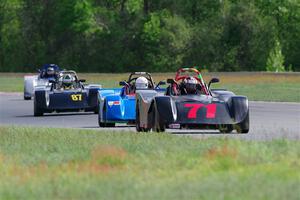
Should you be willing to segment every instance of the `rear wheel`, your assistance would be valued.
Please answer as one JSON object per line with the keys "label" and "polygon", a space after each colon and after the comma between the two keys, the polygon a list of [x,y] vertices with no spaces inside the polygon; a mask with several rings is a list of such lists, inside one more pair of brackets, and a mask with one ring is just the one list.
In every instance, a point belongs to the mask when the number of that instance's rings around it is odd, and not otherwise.
{"label": "rear wheel", "polygon": [[36,98],[34,98],[34,116],[43,116],[43,112],[37,105]]}
{"label": "rear wheel", "polygon": [[31,97],[25,96],[24,95],[24,100],[31,100]]}
{"label": "rear wheel", "polygon": [[99,106],[100,108],[98,98],[97,100],[97,104],[94,110],[94,114],[98,114],[99,112]]}
{"label": "rear wheel", "polygon": [[248,133],[249,131],[249,124],[250,126],[249,119],[249,110],[245,118],[241,123],[237,124],[236,129],[237,132],[240,133]]}

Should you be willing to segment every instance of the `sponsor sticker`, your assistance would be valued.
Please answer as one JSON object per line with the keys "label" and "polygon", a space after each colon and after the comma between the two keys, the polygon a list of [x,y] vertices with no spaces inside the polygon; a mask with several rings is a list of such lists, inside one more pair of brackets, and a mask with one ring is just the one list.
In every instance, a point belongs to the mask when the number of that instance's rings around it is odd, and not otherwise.
{"label": "sponsor sticker", "polygon": [[108,101],[108,105],[111,107],[115,105],[120,105],[120,101]]}

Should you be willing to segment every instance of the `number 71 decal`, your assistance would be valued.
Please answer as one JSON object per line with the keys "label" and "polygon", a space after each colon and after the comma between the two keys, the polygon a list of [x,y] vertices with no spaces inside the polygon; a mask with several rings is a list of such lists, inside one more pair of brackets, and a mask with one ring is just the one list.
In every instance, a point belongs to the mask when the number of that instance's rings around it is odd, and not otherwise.
{"label": "number 71 decal", "polygon": [[184,105],[184,107],[189,108],[191,108],[190,109],[187,116],[190,119],[195,119],[197,116],[197,111],[201,108],[206,108],[206,118],[210,119],[211,118],[215,118],[217,104],[202,104],[194,103],[196,104],[190,103],[188,103]]}

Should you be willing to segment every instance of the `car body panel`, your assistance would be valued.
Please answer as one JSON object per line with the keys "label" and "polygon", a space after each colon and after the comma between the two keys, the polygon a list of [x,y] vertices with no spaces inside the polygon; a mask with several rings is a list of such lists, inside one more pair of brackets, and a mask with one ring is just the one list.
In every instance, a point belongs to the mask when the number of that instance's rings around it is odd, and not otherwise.
{"label": "car body panel", "polygon": [[134,72],[130,74],[127,82],[125,81],[119,82],[126,85],[121,88],[102,89],[98,91],[99,113],[99,124],[104,123],[128,123],[136,121],[136,94],[139,90],[133,92],[128,92],[128,88],[130,88],[130,84],[126,84],[132,81],[136,81],[137,77],[142,76],[146,77],[149,82],[150,88],[144,91],[153,91],[151,90],[161,91],[159,90],[165,91],[165,89],[161,89],[157,86],[155,86],[150,73],[144,72]]}
{"label": "car body panel", "polygon": [[41,86],[45,86],[49,85],[49,80],[55,80],[55,77],[42,77],[42,74],[46,68],[52,66],[56,66],[55,69],[58,73],[60,71],[59,67],[57,65],[49,64],[51,65],[45,64],[47,65],[42,66],[40,70],[39,71],[39,75],[25,75],[24,78],[24,99],[29,100],[27,99],[31,99],[34,96],[35,90],[36,87]]}
{"label": "car body panel", "polygon": [[100,111],[99,113],[101,116],[102,121],[111,122],[123,122],[134,121],[135,119],[135,96],[133,95],[124,95],[123,88],[116,88],[114,89],[103,89],[99,90],[98,94],[98,98]]}
{"label": "car body panel", "polygon": [[101,85],[95,85],[97,84],[89,85],[83,85],[79,88],[66,90],[60,89],[54,89],[52,83],[45,86],[40,85],[35,88],[34,105],[43,113],[50,113],[55,111],[57,112],[80,111],[89,111],[98,112],[98,97],[97,99],[98,92],[101,88]]}
{"label": "car body panel", "polygon": [[[137,122],[137,127],[142,128],[141,130],[148,130],[157,127],[157,124],[167,127],[171,127],[175,124],[179,127],[198,128],[202,129],[211,128],[217,129],[222,126],[239,125],[246,120],[249,126],[249,109],[247,97],[235,95],[233,92],[222,89],[218,89],[210,90],[204,82],[199,71],[193,69],[193,72],[199,73],[197,77],[200,81],[203,93],[181,95],[172,95],[167,88],[167,93],[164,94],[152,92],[153,93],[142,91],[138,93],[136,98],[137,104],[137,110],[139,118]],[[183,79],[179,72],[177,73],[175,80],[179,77],[178,81]],[[171,80],[169,88],[173,87]],[[249,132],[246,129],[241,132]]]}

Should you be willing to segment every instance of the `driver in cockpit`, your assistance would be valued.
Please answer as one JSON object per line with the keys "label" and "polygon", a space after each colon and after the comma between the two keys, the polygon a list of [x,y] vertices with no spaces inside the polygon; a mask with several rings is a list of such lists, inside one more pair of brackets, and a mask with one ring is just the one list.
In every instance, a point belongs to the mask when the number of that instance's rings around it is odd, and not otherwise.
{"label": "driver in cockpit", "polygon": [[65,74],[62,79],[62,85],[64,90],[67,90],[74,89],[74,83],[73,85],[74,81],[74,77],[70,74]]}
{"label": "driver in cockpit", "polygon": [[180,93],[183,95],[190,95],[195,94],[195,95],[200,93],[199,86],[200,86],[198,80],[195,78],[190,76],[186,78],[185,78],[182,83],[181,86]]}
{"label": "driver in cockpit", "polygon": [[148,89],[149,87],[149,80],[148,82],[147,78],[143,77],[139,77],[136,79],[135,86],[135,87],[137,90],[142,89]]}

